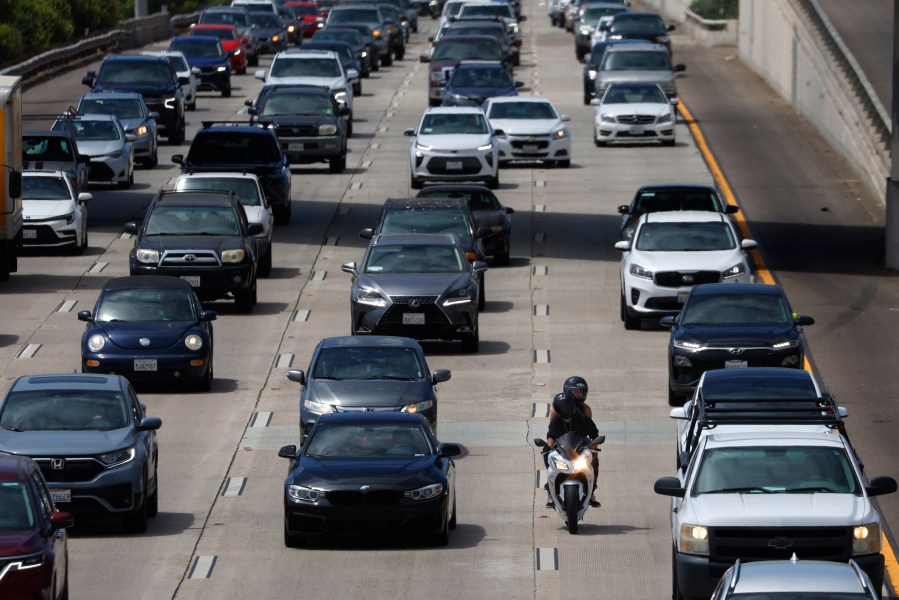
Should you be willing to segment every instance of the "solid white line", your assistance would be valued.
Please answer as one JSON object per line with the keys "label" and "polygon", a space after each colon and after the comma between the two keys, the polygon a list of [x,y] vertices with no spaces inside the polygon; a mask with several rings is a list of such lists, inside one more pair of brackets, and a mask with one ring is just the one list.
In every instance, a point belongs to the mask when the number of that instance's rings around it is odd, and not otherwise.
{"label": "solid white line", "polygon": [[188,575],[188,579],[207,579],[210,577],[218,557],[214,556],[197,556],[194,561]]}

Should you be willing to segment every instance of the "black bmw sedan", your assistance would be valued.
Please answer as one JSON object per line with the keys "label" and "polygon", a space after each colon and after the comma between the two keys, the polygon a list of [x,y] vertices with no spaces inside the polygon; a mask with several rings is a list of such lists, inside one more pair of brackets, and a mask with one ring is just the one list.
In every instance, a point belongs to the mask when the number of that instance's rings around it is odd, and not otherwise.
{"label": "black bmw sedan", "polygon": [[342,413],[321,415],[299,452],[294,444],[282,447],[278,456],[290,459],[290,470],[284,485],[284,542],[287,547],[300,547],[310,540],[327,536],[352,536],[402,534],[423,534],[432,537],[437,546],[448,544],[448,530],[456,527],[455,469],[452,457],[462,453],[458,444],[439,444],[422,414],[390,413]]}
{"label": "black bmw sedan", "polygon": [[668,352],[669,374],[669,405],[682,405],[686,395],[692,394],[702,374],[707,370],[724,368],[773,367],[802,368],[804,364],[804,347],[801,327],[815,323],[813,319],[793,312],[782,289],[774,285],[713,283],[693,286],[679,315],[663,317],[660,324],[672,328]]}

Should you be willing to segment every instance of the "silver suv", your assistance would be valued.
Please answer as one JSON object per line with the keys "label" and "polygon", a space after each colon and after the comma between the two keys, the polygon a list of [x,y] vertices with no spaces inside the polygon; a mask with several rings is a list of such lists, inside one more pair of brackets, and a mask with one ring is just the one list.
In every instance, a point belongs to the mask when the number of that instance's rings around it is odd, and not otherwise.
{"label": "silver suv", "polygon": [[876,600],[880,598],[880,589],[874,589],[871,581],[855,561],[851,560],[847,563],[806,560],[799,561],[795,553],[790,560],[774,561],[765,561],[743,564],[739,561],[725,572],[710,600],[719,600],[745,598],[768,598],[782,595],[797,599],[812,598],[854,598],[860,600]]}
{"label": "silver suv", "polygon": [[669,98],[677,97],[676,80],[676,73],[685,71],[686,67],[682,64],[672,65],[667,48],[661,44],[622,44],[609,47],[603,56],[594,81],[597,98],[601,98],[609,84],[617,82],[640,82],[657,83]]}

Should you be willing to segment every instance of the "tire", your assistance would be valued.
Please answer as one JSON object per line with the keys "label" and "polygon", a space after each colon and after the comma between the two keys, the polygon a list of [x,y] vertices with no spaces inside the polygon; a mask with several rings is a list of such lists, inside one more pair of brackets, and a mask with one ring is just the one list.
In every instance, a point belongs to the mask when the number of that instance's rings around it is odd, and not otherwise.
{"label": "tire", "polygon": [[[88,248],[89,240],[89,235],[87,227],[85,226],[83,234],[81,241],[80,249],[82,252]],[[86,216],[85,219],[86,221]]]}
{"label": "tire", "polygon": [[669,387],[668,392],[668,405],[676,407],[677,406],[683,406],[685,402],[685,399],[678,395],[674,390]]}
{"label": "tire", "polygon": [[586,54],[586,51],[581,47],[576,45],[575,49],[576,59],[579,61],[583,59]]}
{"label": "tire", "polygon": [[492,190],[495,190],[499,188],[499,176],[497,172],[497,175],[493,177],[488,178],[486,181],[488,188]]}
{"label": "tire", "polygon": [[571,163],[570,159],[563,159],[565,160],[560,160],[556,162],[555,166],[558,168],[570,168]]}
{"label": "tire", "polygon": [[388,51],[385,55],[381,57],[381,65],[384,66],[391,66],[393,62],[393,58],[392,54],[388,49]]}
{"label": "tire", "polygon": [[679,586],[677,577],[676,558],[675,550],[672,548],[672,600],[685,600],[683,595],[679,592]]}
{"label": "tire", "polygon": [[370,70],[373,72],[378,72],[380,69],[381,63],[380,56],[378,59],[374,60],[371,61]]}
{"label": "tire", "polygon": [[258,273],[260,277],[266,278],[270,276],[272,265],[272,248],[270,244],[267,252],[261,258],[258,265]]}
{"label": "tire", "polygon": [[402,61],[404,58],[405,52],[405,48],[395,51],[394,56],[396,61]]}
{"label": "tire", "polygon": [[353,83],[353,91],[354,97],[359,96],[362,94],[362,87],[361,82],[357,83]]}
{"label": "tire", "polygon": [[177,127],[175,132],[172,133],[167,139],[170,145],[179,145],[183,143],[185,138],[185,133],[186,123],[182,120]]}
{"label": "tire", "polygon": [[412,176],[410,180],[410,187],[417,190],[422,189],[423,185],[423,183],[419,180]]}
{"label": "tire", "polygon": [[588,92],[585,91],[583,97],[583,104],[586,105],[590,105],[590,103],[592,99],[592,95]]}
{"label": "tire", "polygon": [[457,526],[457,520],[456,499],[454,495],[452,511],[452,516],[448,522],[449,529],[455,530]]}
{"label": "tire", "polygon": [[214,373],[212,356],[210,354],[209,365],[206,372],[202,378],[197,381],[196,389],[201,392],[210,392],[214,378]]}
{"label": "tire", "polygon": [[247,61],[249,66],[254,66],[254,67],[259,65],[259,52],[257,51],[253,56],[251,60],[248,56],[248,61]]}
{"label": "tire", "polygon": [[221,97],[231,97],[231,89],[229,86],[228,88],[221,91]]}
{"label": "tire", "polygon": [[449,541],[449,523],[448,519],[444,521],[443,527],[441,532],[435,534],[434,539],[434,545],[438,547],[444,547],[448,545]]}
{"label": "tire", "polygon": [[[132,514],[124,518],[123,523],[126,530],[131,533],[142,533],[146,531],[147,527],[149,514],[148,508],[148,498],[142,498],[140,507]],[[146,488],[146,481],[145,483],[145,490]]]}
{"label": "tire", "polygon": [[244,314],[248,314],[251,312],[254,303],[253,298],[255,291],[255,281],[250,289],[240,290],[234,293],[235,307],[238,312]]}
{"label": "tire", "polygon": [[350,114],[347,120],[347,138],[351,138],[353,134],[353,118],[352,114]]}
{"label": "tire", "polygon": [[508,266],[510,263],[510,254],[508,248],[504,251],[496,254],[494,256],[495,263],[499,266]]}
{"label": "tire", "polygon": [[596,147],[601,147],[605,146],[606,143],[604,141],[600,141],[600,140],[594,137],[594,143]]}
{"label": "tire", "polygon": [[567,523],[568,530],[570,534],[576,534],[578,530],[578,521],[577,516],[579,507],[578,504],[578,498],[572,494],[567,494],[564,500]]}
{"label": "tire", "polygon": [[484,311],[486,304],[486,289],[485,278],[482,272],[479,277],[479,288],[478,307],[478,311]]}
{"label": "tire", "polygon": [[286,547],[291,548],[301,548],[305,546],[305,538],[302,536],[290,534],[287,529],[286,522],[284,528],[284,543]]}
{"label": "tire", "polygon": [[345,170],[346,166],[346,154],[344,154],[339,157],[331,160],[329,163],[329,173],[341,173]]}
{"label": "tire", "polygon": [[153,168],[157,166],[158,164],[158,145],[153,147],[154,148],[151,160],[149,164],[149,168]]}
{"label": "tire", "polygon": [[132,186],[134,179],[133,174],[133,170],[126,181],[118,182],[117,187],[120,189],[128,189]]}
{"label": "tire", "polygon": [[428,104],[431,108],[432,107],[440,106],[442,101],[430,98],[429,97]]}
{"label": "tire", "polygon": [[289,223],[291,214],[291,205],[289,202],[286,207],[277,207],[274,211],[274,221],[276,225],[285,225]]}
{"label": "tire", "polygon": [[463,352],[471,354],[477,353],[479,349],[479,332],[477,329],[473,334],[469,334],[461,340],[462,348]]}
{"label": "tire", "polygon": [[642,319],[633,316],[629,314],[624,296],[622,295],[620,300],[621,306],[621,319],[624,324],[624,328],[627,330],[636,330],[641,328],[642,323]]}
{"label": "tire", "polygon": [[158,485],[158,467],[157,471],[153,478],[156,482],[156,487],[152,495],[147,498],[147,509],[148,517],[155,517],[158,513],[158,498],[159,494]]}
{"label": "tire", "polygon": [[673,147],[677,144],[675,140],[664,140],[660,143],[664,146],[669,147]]}
{"label": "tire", "polygon": [[189,103],[191,104],[186,105],[186,109],[189,111],[195,111],[197,106],[196,101],[196,96],[194,96],[193,102]]}

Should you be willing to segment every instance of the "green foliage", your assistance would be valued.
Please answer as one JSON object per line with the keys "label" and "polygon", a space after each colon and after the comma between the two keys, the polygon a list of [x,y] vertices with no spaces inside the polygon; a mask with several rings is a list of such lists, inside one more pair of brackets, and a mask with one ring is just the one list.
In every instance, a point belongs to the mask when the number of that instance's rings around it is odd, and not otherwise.
{"label": "green foliage", "polygon": [[12,25],[4,23],[0,23],[0,65],[9,62],[23,54],[23,47],[21,35]]}
{"label": "green foliage", "polygon": [[[121,12],[121,0],[119,4],[114,3],[107,0],[69,0],[73,17],[73,29],[76,36],[84,35],[86,31],[90,34],[114,28],[123,16],[127,18],[130,14]],[[131,4],[131,10],[133,15],[133,0],[125,4]]]}
{"label": "green foliage", "polygon": [[25,53],[39,52],[45,50],[62,41],[70,40],[73,34],[72,13],[69,0],[5,0],[0,7],[4,16],[9,19],[9,25],[20,35]]}
{"label": "green foliage", "polygon": [[739,0],[694,0],[690,6],[690,10],[705,19],[713,20],[736,19],[739,17]]}

